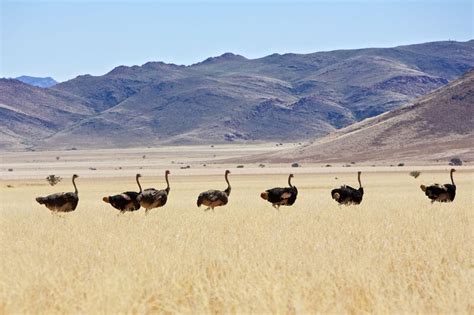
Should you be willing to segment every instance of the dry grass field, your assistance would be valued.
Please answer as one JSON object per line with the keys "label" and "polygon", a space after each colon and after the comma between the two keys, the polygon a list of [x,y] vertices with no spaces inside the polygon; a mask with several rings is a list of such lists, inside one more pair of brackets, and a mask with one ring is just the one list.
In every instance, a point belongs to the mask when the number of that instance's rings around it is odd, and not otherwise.
{"label": "dry grass field", "polygon": [[[472,170],[460,168],[455,177],[459,192],[454,203],[431,205],[419,188],[419,183],[448,182],[447,171],[424,172],[417,180],[409,176],[407,167],[392,173],[378,167],[362,174],[366,193],[361,206],[339,207],[330,197],[330,189],[343,183],[355,185],[354,166],[350,173],[306,173],[300,168],[293,182],[299,189],[299,198],[293,207],[276,210],[258,196],[266,188],[286,185],[286,174],[244,174],[233,168],[231,178],[233,189],[228,206],[205,212],[194,204],[198,193],[209,188],[225,188],[222,176],[172,174],[170,200],[164,208],[152,210],[146,217],[143,210],[123,215],[100,200],[103,196],[128,190],[137,190],[132,178],[94,178],[83,176],[77,180],[81,200],[76,212],[61,216],[51,215],[46,208],[35,203],[34,196],[72,190],[69,178],[51,188],[44,180],[9,179],[0,181],[1,215],[0,237],[2,250],[0,257],[0,314],[30,314],[211,313],[266,313],[287,314],[324,313],[474,313],[474,228],[473,195],[474,183]],[[144,171],[143,186],[164,186],[162,177],[149,177]]]}

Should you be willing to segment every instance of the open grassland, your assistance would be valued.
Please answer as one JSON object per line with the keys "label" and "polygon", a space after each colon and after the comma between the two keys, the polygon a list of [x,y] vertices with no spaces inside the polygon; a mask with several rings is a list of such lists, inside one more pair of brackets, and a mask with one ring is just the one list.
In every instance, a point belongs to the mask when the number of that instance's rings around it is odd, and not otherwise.
{"label": "open grassland", "polygon": [[[0,257],[0,314],[106,313],[110,314],[127,313],[312,313],[316,312],[349,313],[375,312],[380,313],[474,313],[474,227],[473,195],[474,183],[472,171],[461,168],[454,174],[459,192],[454,203],[431,205],[419,188],[420,183],[448,182],[447,171],[424,172],[417,180],[407,175],[409,170],[388,173],[377,169],[362,174],[366,194],[362,206],[340,207],[330,198],[330,189],[344,183],[356,185],[355,167],[350,173],[324,174],[305,174],[301,168],[293,181],[301,194],[293,207],[276,210],[259,198],[259,193],[267,188],[286,185],[286,175],[268,174],[240,174],[235,168],[230,178],[233,188],[228,206],[205,212],[194,205],[198,193],[209,188],[226,188],[222,176],[170,176],[171,192],[168,204],[163,209],[153,209],[147,217],[143,211],[122,215],[100,200],[103,196],[137,188],[132,178],[90,178],[83,176],[77,180],[80,198],[78,210],[62,216],[51,215],[47,209],[35,203],[34,196],[72,189],[68,178],[52,188],[43,180],[0,180],[1,213],[0,238],[2,250]],[[143,185],[164,187],[163,178],[146,177],[144,172]]]}

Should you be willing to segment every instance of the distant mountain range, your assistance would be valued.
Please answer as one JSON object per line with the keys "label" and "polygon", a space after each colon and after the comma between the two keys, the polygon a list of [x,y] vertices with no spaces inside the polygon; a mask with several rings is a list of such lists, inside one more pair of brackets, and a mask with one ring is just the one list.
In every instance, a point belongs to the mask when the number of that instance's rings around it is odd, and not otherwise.
{"label": "distant mountain range", "polygon": [[51,87],[59,83],[52,78],[50,77],[41,77],[23,76],[19,76],[21,77],[16,77],[15,79],[24,83],[34,86],[45,88]]}
{"label": "distant mountain range", "polygon": [[375,48],[321,52],[309,54],[275,54],[257,59],[250,59],[229,53],[189,66],[181,66],[159,62],[149,62],[141,66],[119,66],[103,76],[84,75],[46,89],[39,89],[11,80],[0,80],[0,108],[3,112],[1,119],[9,122],[0,128],[0,149],[41,148],[100,148],[152,146],[163,144],[193,144],[259,141],[298,141],[319,138],[336,130],[410,103],[414,99],[442,86],[464,74],[474,66],[474,40],[466,42],[436,42],[390,48]]}
{"label": "distant mountain range", "polygon": [[250,158],[251,161],[284,162],[305,161],[330,163],[335,162],[348,163],[352,161],[360,162],[381,160],[402,161],[433,161],[440,160],[447,161],[454,157],[458,157],[464,160],[474,161],[474,70],[444,87],[418,99],[413,103],[355,124],[340,130],[311,144],[296,149],[258,156]]}

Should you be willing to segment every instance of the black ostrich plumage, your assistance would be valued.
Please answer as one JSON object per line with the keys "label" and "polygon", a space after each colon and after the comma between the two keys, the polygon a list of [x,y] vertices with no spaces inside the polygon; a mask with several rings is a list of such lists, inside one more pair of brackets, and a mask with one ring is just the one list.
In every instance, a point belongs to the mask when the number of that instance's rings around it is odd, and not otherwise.
{"label": "black ostrich plumage", "polygon": [[288,178],[288,183],[289,187],[282,188],[278,187],[266,190],[266,191],[261,193],[261,197],[271,203],[273,207],[278,208],[281,206],[290,206],[294,204],[297,198],[298,192],[297,188],[291,184],[291,180],[294,176],[291,173]]}
{"label": "black ostrich plumage", "polygon": [[456,194],[456,186],[453,179],[453,174],[456,170],[451,168],[450,172],[451,184],[446,184],[442,185],[438,184],[434,184],[429,186],[421,185],[420,188],[424,191],[426,196],[430,199],[432,203],[435,202],[450,202],[454,201]]}
{"label": "black ostrich plumage", "polygon": [[142,175],[138,174],[136,176],[136,180],[139,187],[139,192],[128,191],[123,193],[111,196],[103,197],[103,201],[110,204],[121,212],[131,211],[135,211],[140,209],[140,204],[137,199],[138,195],[143,191],[138,180],[138,179]]}
{"label": "black ostrich plumage", "polygon": [[361,172],[358,172],[358,176],[359,188],[357,189],[347,185],[344,185],[339,188],[333,189],[331,193],[332,198],[337,202],[342,205],[350,205],[352,204],[357,205],[361,203],[363,199],[364,191],[363,187],[362,187],[360,178]]}

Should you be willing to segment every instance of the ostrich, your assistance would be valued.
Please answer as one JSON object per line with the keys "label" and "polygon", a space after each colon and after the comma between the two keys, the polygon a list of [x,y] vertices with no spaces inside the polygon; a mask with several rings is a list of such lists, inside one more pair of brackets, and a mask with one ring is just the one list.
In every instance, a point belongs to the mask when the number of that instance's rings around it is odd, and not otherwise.
{"label": "ostrich", "polygon": [[275,188],[269,189],[264,192],[262,192],[260,196],[265,200],[271,203],[274,208],[279,209],[280,205],[289,206],[293,205],[296,200],[298,192],[297,188],[291,184],[291,179],[295,176],[291,173],[288,178],[288,183],[289,187],[283,188]]}
{"label": "ostrich", "polygon": [[137,196],[143,191],[138,179],[142,176],[138,173],[136,176],[136,181],[139,187],[140,191],[136,192],[129,191],[119,194],[112,196],[103,197],[103,201],[111,204],[114,208],[118,209],[122,213],[129,211],[135,211],[140,209],[140,205],[137,200]]}
{"label": "ostrich", "polygon": [[361,173],[359,170],[358,174],[359,190],[346,185],[344,185],[339,188],[333,189],[331,193],[332,198],[337,202],[342,205],[348,205],[353,204],[357,205],[361,203],[363,198],[364,190],[361,184],[360,175],[361,177]]}
{"label": "ostrich", "polygon": [[74,174],[72,177],[72,181],[75,191],[73,192],[69,192],[65,193],[65,192],[53,194],[49,195],[45,197],[37,197],[36,200],[39,204],[44,204],[48,209],[52,211],[52,213],[57,212],[70,212],[75,210],[78,204],[79,199],[78,196],[78,191],[75,183],[75,179],[79,177],[78,175]]}
{"label": "ostrich", "polygon": [[138,195],[137,199],[141,206],[145,208],[146,215],[150,209],[155,208],[161,207],[165,205],[170,191],[168,176],[171,172],[167,169],[165,172],[165,178],[167,186],[164,190],[159,190],[152,188],[145,189],[143,192]]}
{"label": "ostrich", "polygon": [[450,172],[451,184],[446,184],[442,185],[438,184],[434,184],[430,186],[421,185],[420,188],[431,201],[433,204],[435,201],[442,202],[450,202],[454,201],[456,193],[456,186],[453,179],[453,174],[456,170],[451,168]]}
{"label": "ostrich", "polygon": [[203,204],[208,207],[205,211],[210,209],[214,210],[215,207],[226,205],[228,202],[228,198],[231,191],[231,187],[228,178],[228,174],[230,174],[230,170],[225,170],[225,180],[228,186],[224,191],[216,190],[209,190],[201,193],[198,197],[197,202],[197,206],[199,207]]}

